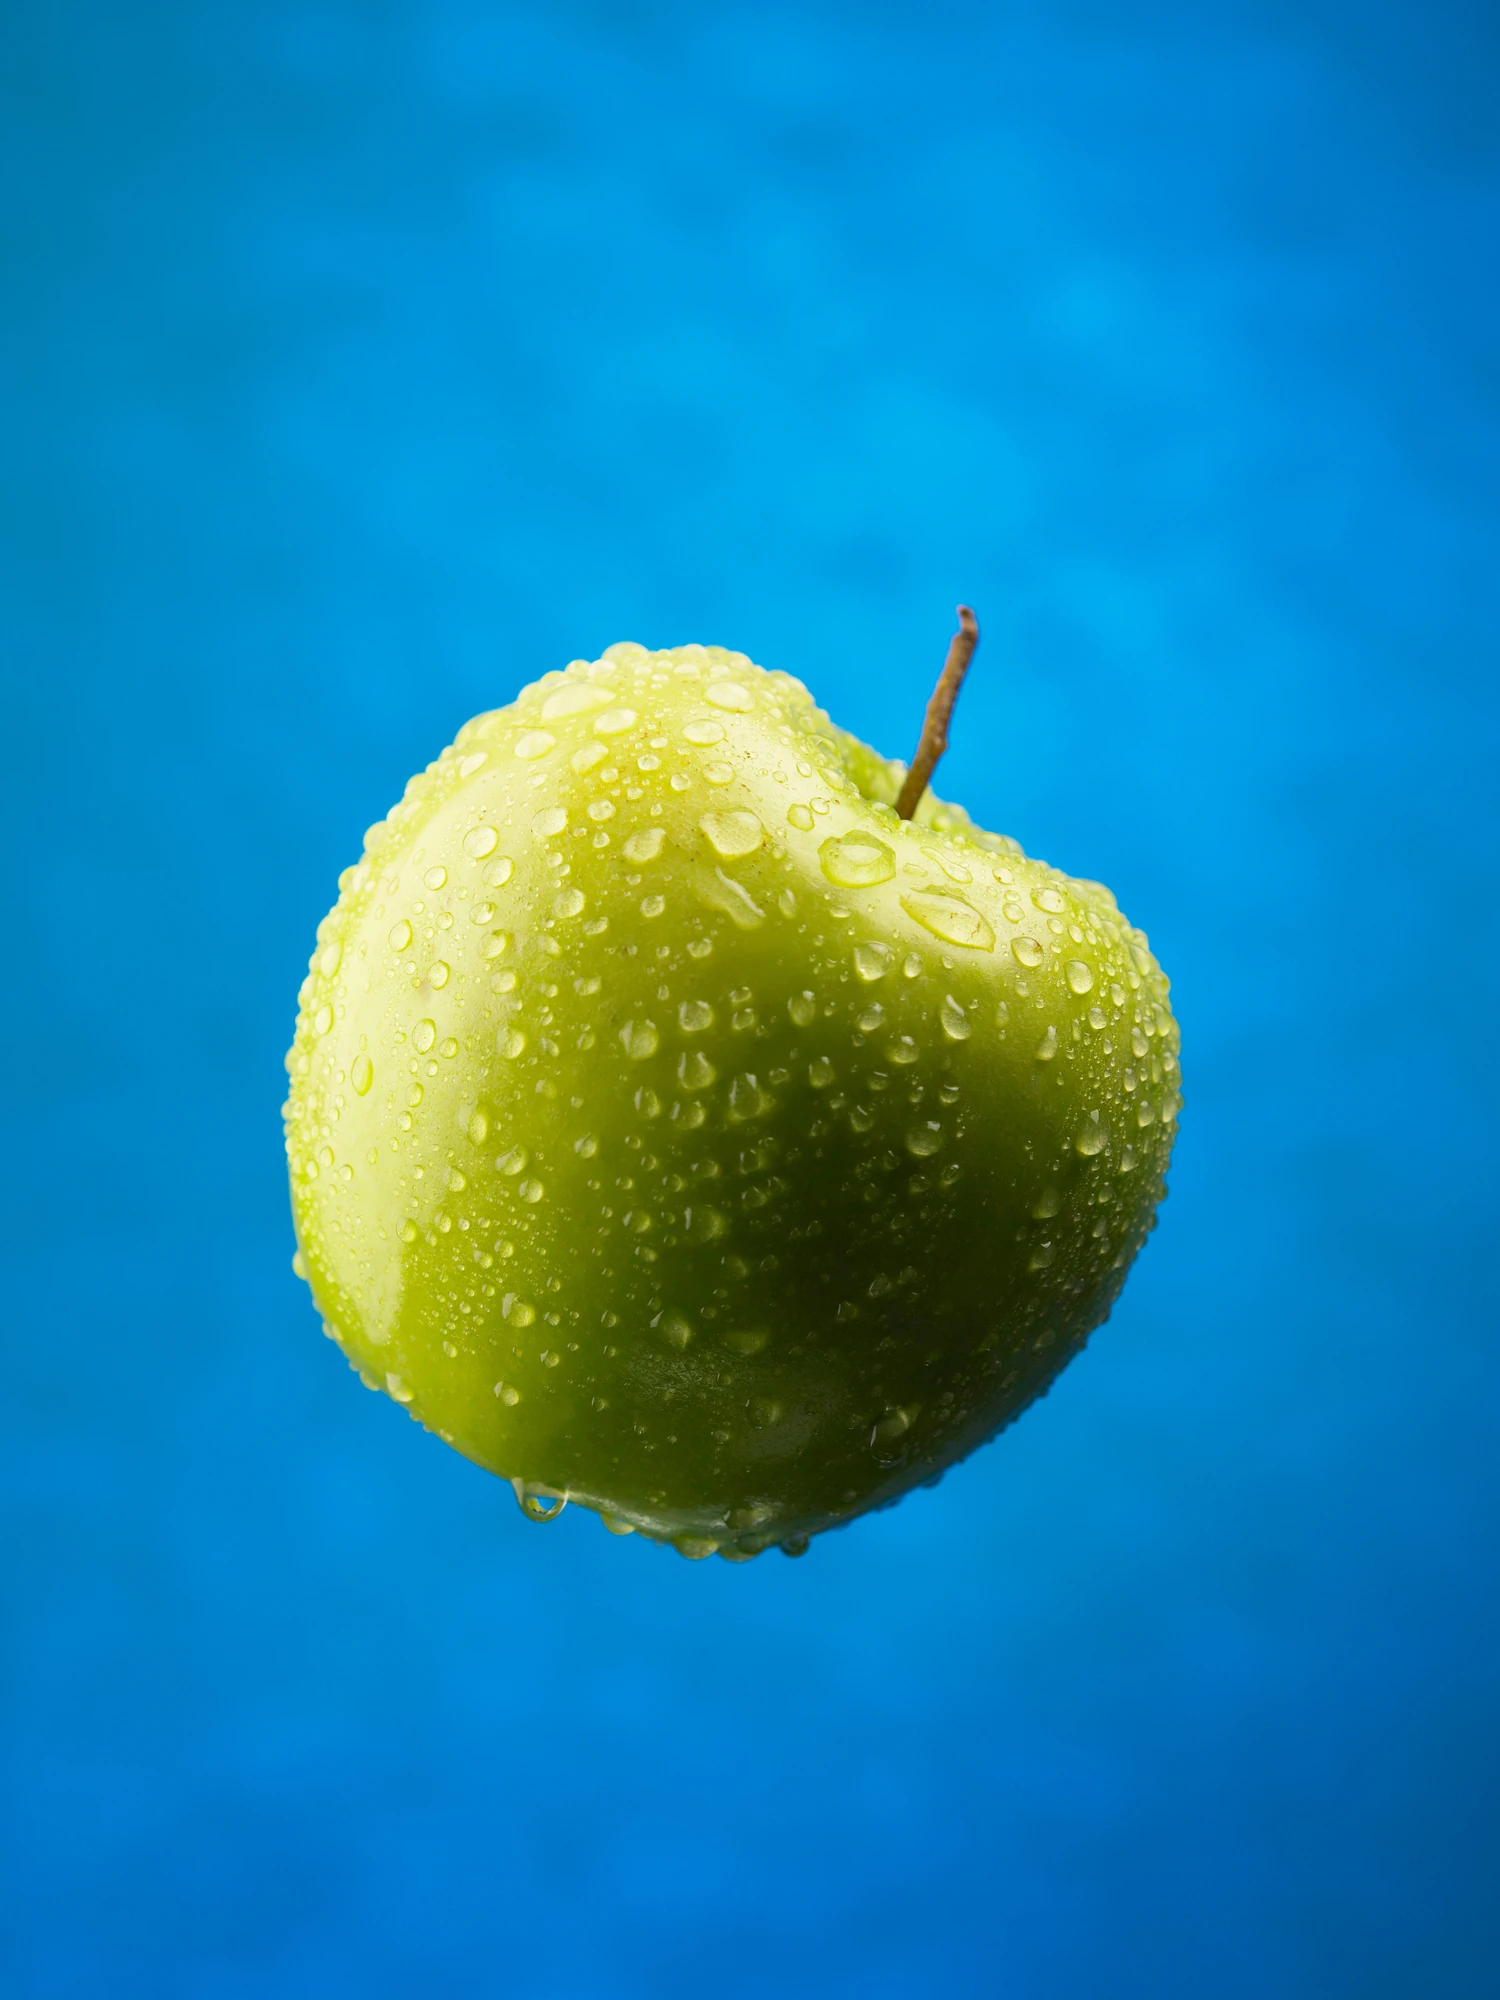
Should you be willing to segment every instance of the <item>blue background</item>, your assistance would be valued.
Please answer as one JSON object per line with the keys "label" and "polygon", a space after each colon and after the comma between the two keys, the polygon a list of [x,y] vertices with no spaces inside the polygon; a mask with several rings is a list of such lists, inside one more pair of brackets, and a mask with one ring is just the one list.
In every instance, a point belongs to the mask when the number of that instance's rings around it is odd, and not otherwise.
{"label": "blue background", "polygon": [[[1474,1996],[1500,1984],[1495,1297],[1496,641],[1500,634],[1500,32],[1487,5],[1091,0],[967,7],[945,0],[313,5],[12,0],[0,78],[7,301],[1,324],[6,949],[0,1980],[16,1996],[491,1995],[523,2000]],[[943,1484],[788,1561],[691,1566],[571,1512],[549,1529],[348,1374],[292,1276],[278,1117],[282,1057],[314,928],[364,831],[467,716],[612,639],[720,641],[805,677],[840,722],[904,753],[962,595],[986,627],[942,789],[1058,865],[1109,879],[1175,978],[1188,1093],[1169,1206],[1112,1322],[1041,1407]]]}

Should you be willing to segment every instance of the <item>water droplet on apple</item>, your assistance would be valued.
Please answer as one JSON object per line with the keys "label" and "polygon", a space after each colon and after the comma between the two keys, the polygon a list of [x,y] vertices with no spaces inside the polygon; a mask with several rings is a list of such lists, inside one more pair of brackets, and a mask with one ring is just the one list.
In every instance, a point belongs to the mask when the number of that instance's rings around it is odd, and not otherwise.
{"label": "water droplet on apple", "polygon": [[937,1121],[926,1121],[910,1129],[906,1136],[906,1145],[909,1152],[919,1158],[931,1157],[939,1150],[943,1142],[942,1127]]}
{"label": "water droplet on apple", "polygon": [[709,747],[723,740],[725,732],[722,724],[711,718],[702,718],[690,722],[682,729],[685,740],[697,747]]}
{"label": "water droplet on apple", "polygon": [[1096,1031],[1104,1029],[1107,1018],[1101,1006],[1095,1004],[1090,1009],[1087,1017],[1090,1027]]}
{"label": "water droplet on apple", "polygon": [[789,998],[787,1005],[788,1015],[795,1026],[806,1027],[812,1023],[816,1015],[816,999],[812,991],[804,991]]}
{"label": "water droplet on apple", "polygon": [[1082,996],[1092,989],[1094,982],[1093,970],[1085,962],[1078,960],[1069,960],[1065,967],[1065,973],[1069,987],[1076,994]]}
{"label": "water droplet on apple", "polygon": [[458,767],[460,778],[466,779],[474,775],[489,760],[486,752],[475,752],[467,755],[460,760]]}
{"label": "water droplet on apple", "polygon": [[1011,940],[1011,949],[1018,962],[1028,968],[1034,968],[1042,964],[1045,955],[1043,946],[1030,934],[1020,934]]}
{"label": "water droplet on apple", "polygon": [[319,970],[325,978],[332,978],[337,972],[342,959],[343,947],[341,941],[335,940],[326,947],[321,954],[318,962]]}
{"label": "water droplet on apple", "polygon": [[497,1049],[500,1056],[507,1060],[514,1060],[522,1054],[528,1044],[524,1031],[514,1026],[506,1026],[499,1030],[497,1036]]}
{"label": "water droplet on apple", "polygon": [[914,1065],[920,1058],[920,1050],[914,1039],[908,1035],[901,1035],[892,1042],[887,1051],[889,1059],[894,1063],[903,1066]]}
{"label": "water droplet on apple", "polygon": [[[484,945],[482,956],[488,961],[504,955],[508,951],[512,941],[510,933],[502,930],[496,930]],[[509,983],[514,984],[513,977]]]}
{"label": "water droplet on apple", "polygon": [[882,1026],[886,1017],[883,1009],[877,1002],[862,1011],[856,1021],[856,1026],[862,1033],[873,1033]]}
{"label": "water droplet on apple", "polygon": [[703,1000],[683,1001],[679,1007],[679,1023],[684,1033],[700,1033],[711,1027],[715,1018],[713,1006],[708,1002]]}
{"label": "water droplet on apple", "polygon": [[532,818],[532,831],[539,838],[550,838],[562,832],[568,824],[568,814],[566,808],[559,806],[551,806],[540,809]]}
{"label": "water droplet on apple", "polygon": [[503,887],[511,878],[514,871],[514,864],[508,856],[499,856],[488,864],[483,873],[483,879],[486,885],[495,888]]}
{"label": "water droplet on apple", "polygon": [[593,731],[596,736],[606,738],[622,735],[631,729],[639,719],[636,710],[621,706],[611,708],[600,714],[593,725]]}
{"label": "water droplet on apple", "polygon": [[388,943],[393,950],[400,952],[408,948],[412,941],[413,931],[410,922],[403,919],[393,926],[388,934]]}
{"label": "water droplet on apple", "polygon": [[1036,1246],[1029,1258],[1028,1269],[1034,1271],[1044,1270],[1052,1264],[1055,1258],[1055,1246],[1050,1242],[1043,1242]]}
{"label": "water droplet on apple", "polygon": [[1058,1041],[1055,1025],[1049,1024],[1035,1051],[1035,1058],[1039,1061],[1050,1061],[1056,1056],[1058,1049]]}
{"label": "water droplet on apple", "polygon": [[1067,908],[1066,899],[1060,891],[1050,886],[1044,886],[1031,890],[1031,901],[1041,910],[1050,914],[1060,914]]}
{"label": "water droplet on apple", "polygon": [[1144,1128],[1155,1122],[1157,1115],[1156,1106],[1148,1099],[1143,1098],[1137,1108],[1137,1122],[1139,1127]]}
{"label": "water droplet on apple", "polygon": [[325,1003],[314,1014],[312,1022],[313,1031],[320,1038],[326,1036],[331,1030],[334,1023],[334,1011],[331,1005]]}
{"label": "water droplet on apple", "polygon": [[423,880],[426,887],[430,890],[439,890],[446,885],[448,878],[448,872],[445,866],[438,865],[427,870],[424,875]]}
{"label": "water droplet on apple", "polygon": [[530,1204],[535,1204],[541,1201],[545,1192],[543,1183],[533,1177],[520,1182],[517,1191],[520,1199]]}
{"label": "water droplet on apple", "polygon": [[677,1077],[683,1088],[689,1091],[696,1091],[706,1088],[716,1080],[717,1072],[714,1066],[702,1052],[696,1050],[682,1054],[677,1067]]}
{"label": "water droplet on apple", "polygon": [[633,1060],[646,1060],[658,1050],[660,1038],[654,1023],[649,1020],[626,1021],[619,1031],[619,1038],[628,1057]]}
{"label": "water droplet on apple", "polygon": [[809,1082],[813,1089],[825,1088],[834,1081],[835,1072],[832,1064],[825,1058],[819,1057],[810,1064],[808,1072]]}
{"label": "water droplet on apple", "polygon": [[734,810],[706,813],[700,818],[699,827],[715,851],[725,859],[740,859],[756,851],[763,843],[765,837],[763,825],[752,812]]}
{"label": "water droplet on apple", "polygon": [[867,982],[875,982],[886,976],[890,969],[893,954],[888,946],[879,942],[861,942],[854,947],[854,965],[857,976]]}
{"label": "water droplet on apple", "polygon": [[451,975],[451,967],[445,962],[440,960],[434,962],[428,969],[428,981],[434,989],[440,989],[446,986]]}
{"label": "water droplet on apple", "polygon": [[572,769],[579,775],[583,775],[605,761],[609,754],[605,744],[598,742],[591,742],[582,746],[573,753],[569,761]]}
{"label": "water droplet on apple", "polygon": [[1055,1186],[1048,1186],[1031,1209],[1033,1219],[1041,1220],[1050,1219],[1058,1214],[1063,1204],[1060,1190]]}
{"label": "water droplet on apple", "polygon": [[511,1481],[520,1509],[529,1521],[547,1523],[557,1519],[568,1503],[567,1496],[547,1487],[531,1483],[518,1478]]}
{"label": "water droplet on apple", "polygon": [[721,786],[730,783],[733,777],[733,766],[726,761],[714,761],[703,766],[703,775],[707,782],[716,786]]}
{"label": "water droplet on apple", "polygon": [[806,1554],[810,1544],[810,1538],[807,1534],[799,1533],[786,1537],[779,1545],[783,1554],[789,1557],[797,1558]]}
{"label": "water droplet on apple", "polygon": [[1080,1156],[1087,1158],[1095,1157],[1103,1152],[1108,1142],[1109,1129],[1099,1110],[1091,1112],[1075,1140],[1075,1149]]}
{"label": "water droplet on apple", "polygon": [[754,698],[750,691],[740,684],[731,680],[713,682],[704,690],[704,699],[714,706],[724,710],[739,713],[751,713],[754,707]]}
{"label": "water droplet on apple", "polygon": [[483,1111],[476,1109],[468,1120],[467,1134],[471,1142],[476,1145],[483,1144],[488,1135],[489,1128],[488,1119]]}
{"label": "water droplet on apple", "polygon": [[655,860],[660,855],[665,839],[664,829],[652,826],[630,835],[623,844],[623,853],[626,859],[633,863],[645,863]]}
{"label": "water droplet on apple", "polygon": [[580,889],[570,886],[558,892],[553,905],[555,915],[565,919],[578,915],[586,906],[586,897]]}
{"label": "water droplet on apple", "polygon": [[736,1077],[731,1086],[729,1096],[729,1116],[737,1122],[750,1121],[771,1108],[771,1101],[761,1089],[755,1074],[747,1073]]}
{"label": "water droplet on apple", "polygon": [[614,696],[606,689],[597,685],[575,683],[558,689],[547,698],[541,710],[542,720],[547,721],[559,720],[608,706]]}
{"label": "water droplet on apple", "polygon": [[937,937],[964,948],[988,951],[993,949],[994,935],[990,925],[981,913],[961,897],[941,892],[912,891],[900,896],[901,906],[912,919]]}
{"label": "water droplet on apple", "polygon": [[686,1348],[694,1336],[694,1329],[691,1323],[684,1315],[674,1312],[665,1312],[660,1318],[658,1329],[664,1339],[680,1351]]}
{"label": "water droplet on apple", "polygon": [[810,831],[814,824],[814,818],[809,808],[802,804],[793,804],[787,811],[787,821],[796,829],[802,831]]}
{"label": "water droplet on apple", "polygon": [[525,732],[516,740],[513,753],[516,758],[525,761],[534,761],[547,755],[555,745],[556,738],[544,730],[531,730]]}
{"label": "water droplet on apple", "polygon": [[960,1041],[968,1038],[971,1033],[971,1023],[963,1006],[950,994],[945,994],[940,1006],[939,1017],[943,1033],[951,1040]]}
{"label": "water droplet on apple", "polygon": [[351,1067],[351,1081],[356,1094],[362,1097],[368,1093],[373,1079],[373,1064],[368,1054],[362,1053],[356,1056]]}
{"label": "water droplet on apple", "polygon": [[413,1393],[398,1373],[388,1372],[385,1378],[387,1391],[393,1400],[402,1405],[409,1405],[413,1399]]}
{"label": "water droplet on apple", "polygon": [[832,836],[821,844],[819,851],[820,864],[825,877],[838,886],[847,888],[874,886],[891,879],[897,870],[894,853],[886,844],[865,832],[852,831],[841,836]]}
{"label": "water droplet on apple", "polygon": [[413,1043],[419,1053],[427,1053],[434,1045],[436,1038],[436,1029],[434,1021],[428,1018],[420,1021],[414,1031]]}

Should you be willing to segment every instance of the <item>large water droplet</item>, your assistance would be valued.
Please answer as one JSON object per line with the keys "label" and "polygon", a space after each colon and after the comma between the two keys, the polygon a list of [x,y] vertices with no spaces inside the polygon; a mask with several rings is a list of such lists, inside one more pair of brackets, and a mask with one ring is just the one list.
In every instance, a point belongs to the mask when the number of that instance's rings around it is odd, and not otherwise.
{"label": "large water droplet", "polygon": [[658,1050],[660,1037],[655,1024],[649,1020],[626,1021],[619,1031],[619,1038],[629,1058],[633,1060],[645,1060]]}
{"label": "large water droplet", "polygon": [[816,998],[812,991],[804,991],[792,996],[787,1002],[787,1010],[792,1023],[800,1027],[806,1027],[812,1023],[816,1015]]}
{"label": "large water droplet", "polygon": [[373,1079],[373,1064],[368,1054],[362,1053],[356,1056],[351,1067],[351,1081],[357,1095],[362,1096],[368,1093]]}
{"label": "large water droplet", "polygon": [[1028,934],[1019,934],[1011,940],[1011,949],[1018,962],[1028,968],[1035,968],[1041,964],[1045,955],[1043,946],[1035,938]]}
{"label": "large water droplet", "polygon": [[529,1521],[545,1523],[555,1520],[568,1504],[566,1494],[559,1494],[553,1489],[517,1478],[511,1481],[519,1507]]}
{"label": "large water droplet", "polygon": [[428,980],[433,989],[440,989],[446,986],[451,975],[451,968],[445,961],[437,960],[428,969]]}
{"label": "large water droplet", "polygon": [[1035,1059],[1039,1061],[1051,1061],[1058,1053],[1058,1040],[1055,1025],[1049,1024],[1035,1051]]}
{"label": "large water droplet", "polygon": [[628,707],[612,707],[599,715],[593,726],[594,734],[599,737],[608,738],[624,734],[632,728],[639,719],[636,711]]}
{"label": "large water droplet", "polygon": [[483,879],[486,885],[494,888],[503,887],[511,878],[514,871],[514,864],[510,857],[499,856],[488,864],[483,873]]}
{"label": "large water droplet", "polygon": [[427,1018],[419,1022],[414,1032],[413,1039],[414,1045],[419,1053],[427,1053],[433,1046],[436,1040],[436,1027],[433,1019]]}
{"label": "large water droplet", "polygon": [[388,934],[388,943],[393,950],[400,952],[408,948],[412,941],[413,931],[410,922],[403,919],[393,926]]}
{"label": "large water droplet", "polygon": [[658,1330],[665,1340],[680,1351],[686,1348],[694,1336],[695,1328],[685,1316],[676,1312],[666,1312],[661,1315]]}
{"label": "large water droplet", "polygon": [[575,773],[583,775],[605,761],[610,753],[604,744],[599,742],[591,742],[582,746],[573,753],[569,761]]}
{"label": "large water droplet", "polygon": [[488,1135],[489,1126],[487,1117],[482,1110],[476,1109],[468,1121],[467,1134],[471,1142],[477,1146],[483,1144]]}
{"label": "large water droplet", "polygon": [[814,824],[813,814],[807,806],[799,803],[789,807],[786,816],[789,823],[795,828],[801,831],[810,831]]}
{"label": "large water droplet", "polygon": [[464,837],[463,846],[466,853],[476,860],[483,860],[493,853],[498,844],[498,832],[493,826],[479,825],[469,831]]}
{"label": "large water droplet", "polygon": [[825,1058],[819,1057],[810,1063],[808,1071],[809,1083],[813,1089],[824,1089],[834,1080],[835,1073],[833,1065]]}
{"label": "large water droplet", "polygon": [[891,879],[897,870],[894,853],[885,843],[866,833],[852,831],[841,836],[830,836],[819,848],[820,865],[825,876],[839,887],[859,887],[874,886]]}
{"label": "large water droplet", "polygon": [[525,761],[534,761],[547,755],[555,745],[556,738],[545,730],[530,730],[523,733],[516,741],[513,753],[516,758]]}
{"label": "large water droplet", "polygon": [[715,1018],[713,1006],[705,1000],[691,1000],[682,1002],[679,1007],[679,1023],[684,1033],[701,1033],[711,1027]]}
{"label": "large water droplet", "polygon": [[601,686],[575,683],[558,689],[548,697],[541,711],[543,721],[559,720],[608,706],[614,697],[609,690]]}
{"label": "large water droplet", "polygon": [[326,947],[320,955],[318,963],[319,970],[325,978],[331,978],[337,973],[342,957],[343,947],[341,941],[335,940]]}
{"label": "large water droplet", "polygon": [[747,1073],[737,1076],[732,1083],[729,1096],[729,1114],[732,1120],[747,1121],[755,1118],[770,1108],[770,1100],[761,1089],[755,1075]]}
{"label": "large water droplet", "polygon": [[314,1014],[312,1022],[313,1031],[320,1038],[326,1036],[331,1030],[334,1023],[334,1011],[331,1005],[323,1004]]}
{"label": "large water droplet", "polygon": [[704,699],[714,706],[727,711],[739,713],[751,713],[754,707],[754,698],[750,691],[740,684],[731,680],[712,682],[704,691]]}
{"label": "large water droplet", "polygon": [[497,1036],[497,1050],[499,1055],[506,1060],[514,1060],[522,1054],[527,1045],[527,1039],[523,1030],[514,1026],[506,1026],[499,1030]]}
{"label": "large water droplet", "polygon": [[1060,914],[1067,908],[1066,899],[1060,891],[1050,885],[1031,890],[1031,901],[1040,909],[1050,914]]}
{"label": "large water droplet", "polygon": [[723,740],[725,732],[722,724],[711,718],[702,718],[690,722],[682,729],[685,740],[697,747],[709,747]]}
{"label": "large water droplet", "polygon": [[765,913],[742,885],[720,868],[716,868],[712,880],[699,882],[699,891],[705,901],[727,914],[738,928],[745,930],[757,929],[765,920]]}
{"label": "large water droplet", "polygon": [[1109,1130],[1099,1111],[1095,1110],[1091,1113],[1075,1139],[1075,1151],[1084,1158],[1094,1157],[1103,1152],[1108,1142]]}
{"label": "large water droplet", "polygon": [[893,955],[889,946],[879,942],[860,942],[854,948],[854,967],[858,977],[867,982],[874,982],[883,978],[890,970]]}
{"label": "large water droplet", "polygon": [[910,1129],[905,1137],[908,1151],[917,1157],[930,1157],[939,1150],[943,1142],[942,1127],[937,1121],[926,1121]]}
{"label": "large water droplet", "polygon": [[963,898],[942,892],[914,891],[901,895],[901,906],[911,918],[935,936],[964,948],[988,951],[993,949],[994,935],[991,927],[983,915]]}
{"label": "large water droplet", "polygon": [[559,806],[549,806],[538,811],[532,818],[532,831],[539,838],[550,838],[562,832],[568,824],[568,814],[566,808]]}
{"label": "large water droplet", "polygon": [[492,902],[484,901],[477,904],[471,912],[471,922],[477,925],[484,925],[490,923],[496,914],[496,905]]}
{"label": "large water droplet", "polygon": [[426,887],[434,891],[442,889],[446,885],[448,878],[448,872],[445,866],[437,865],[427,870],[424,875],[423,880]]}
{"label": "large water droplet", "polygon": [[1076,994],[1082,996],[1092,989],[1094,982],[1093,970],[1084,962],[1076,959],[1068,961],[1065,967],[1065,973],[1069,987]]}
{"label": "large water droplet", "polygon": [[472,776],[488,762],[487,752],[475,752],[467,755],[460,760],[458,767],[460,778],[466,779]]}
{"label": "large water droplet", "polygon": [[716,852],[726,859],[740,859],[756,851],[764,842],[764,829],[759,819],[749,811],[731,810],[705,813],[699,820],[700,829]]}
{"label": "large water droplet", "polygon": [[706,1088],[716,1080],[717,1072],[713,1065],[700,1050],[683,1053],[677,1067],[677,1077],[683,1088],[689,1091],[696,1091]]}
{"label": "large water droplet", "polygon": [[542,1200],[545,1190],[542,1182],[534,1178],[529,1178],[520,1182],[517,1192],[521,1199],[530,1204],[536,1204]]}
{"label": "large water droplet", "polygon": [[559,891],[554,900],[553,908],[556,916],[560,918],[570,918],[579,914],[585,907],[586,897],[580,889],[570,886]]}
{"label": "large water droplet", "polygon": [[646,863],[654,860],[660,855],[665,839],[664,829],[657,827],[651,827],[632,834],[624,842],[622,851],[626,859],[633,863]]}
{"label": "large water droplet", "polygon": [[940,1024],[943,1032],[950,1040],[959,1041],[969,1038],[971,1031],[971,1023],[965,1010],[952,994],[945,994],[939,1009]]}

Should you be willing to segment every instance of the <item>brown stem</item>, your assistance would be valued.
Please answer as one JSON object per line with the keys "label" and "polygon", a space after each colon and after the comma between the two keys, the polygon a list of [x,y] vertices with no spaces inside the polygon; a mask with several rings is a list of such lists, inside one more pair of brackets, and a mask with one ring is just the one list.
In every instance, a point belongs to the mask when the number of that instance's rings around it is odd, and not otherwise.
{"label": "brown stem", "polygon": [[918,747],[895,804],[898,816],[910,821],[947,746],[950,716],[980,636],[973,611],[962,604],[957,611],[960,628],[950,643],[945,664],[927,707]]}

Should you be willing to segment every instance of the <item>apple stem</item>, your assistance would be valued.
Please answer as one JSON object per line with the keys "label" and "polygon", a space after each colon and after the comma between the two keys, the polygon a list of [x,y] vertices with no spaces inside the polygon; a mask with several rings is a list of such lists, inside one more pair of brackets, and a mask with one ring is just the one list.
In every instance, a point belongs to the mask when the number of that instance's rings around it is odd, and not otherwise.
{"label": "apple stem", "polygon": [[920,740],[896,802],[896,813],[904,820],[911,820],[947,745],[949,720],[980,636],[973,610],[962,604],[957,609],[959,629],[950,642],[945,664],[929,701]]}

